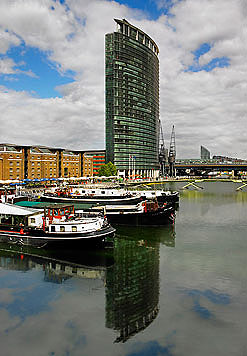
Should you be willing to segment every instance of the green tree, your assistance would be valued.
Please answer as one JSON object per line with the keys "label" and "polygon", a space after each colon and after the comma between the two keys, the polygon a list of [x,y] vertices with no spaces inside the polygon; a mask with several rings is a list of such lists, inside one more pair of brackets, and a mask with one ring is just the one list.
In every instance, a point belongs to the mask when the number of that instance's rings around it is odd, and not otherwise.
{"label": "green tree", "polygon": [[108,162],[108,163],[101,166],[98,172],[98,176],[107,176],[105,177],[111,176],[115,176],[117,172],[117,168],[116,167],[112,162]]}

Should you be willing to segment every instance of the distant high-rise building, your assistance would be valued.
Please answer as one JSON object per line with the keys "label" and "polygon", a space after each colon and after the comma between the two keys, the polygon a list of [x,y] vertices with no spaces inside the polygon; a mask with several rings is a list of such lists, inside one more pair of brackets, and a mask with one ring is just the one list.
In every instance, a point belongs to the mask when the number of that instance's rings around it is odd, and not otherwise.
{"label": "distant high-rise building", "polygon": [[210,151],[209,151],[203,146],[201,146],[201,159],[210,159]]}
{"label": "distant high-rise building", "polygon": [[158,55],[159,51],[158,47],[155,43],[148,35],[125,20],[121,20],[115,19],[117,26],[116,32],[106,34],[105,43],[105,66],[106,100],[106,162],[110,161],[115,164],[119,172],[122,172],[124,176],[157,176],[159,171],[159,62]]}

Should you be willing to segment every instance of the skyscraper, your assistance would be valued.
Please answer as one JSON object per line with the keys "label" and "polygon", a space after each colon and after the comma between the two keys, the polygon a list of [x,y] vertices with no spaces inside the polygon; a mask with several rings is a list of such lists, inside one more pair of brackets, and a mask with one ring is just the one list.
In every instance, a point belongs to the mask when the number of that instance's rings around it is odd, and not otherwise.
{"label": "skyscraper", "polygon": [[110,161],[115,164],[118,170],[126,176],[150,176],[154,177],[158,175],[159,167],[158,153],[159,149],[159,64],[158,55],[159,51],[158,47],[155,43],[146,33],[132,25],[124,19],[122,20],[115,19],[117,27],[116,32],[106,34],[105,43],[105,74],[106,96],[106,162]]}
{"label": "skyscraper", "polygon": [[210,151],[208,150],[203,146],[201,146],[201,159],[206,159],[204,160],[210,159]]}

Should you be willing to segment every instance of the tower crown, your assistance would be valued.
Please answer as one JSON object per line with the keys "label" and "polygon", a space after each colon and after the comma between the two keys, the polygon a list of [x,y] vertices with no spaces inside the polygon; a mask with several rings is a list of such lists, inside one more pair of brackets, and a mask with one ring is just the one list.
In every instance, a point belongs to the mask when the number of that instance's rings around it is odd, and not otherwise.
{"label": "tower crown", "polygon": [[159,49],[157,45],[154,40],[153,40],[145,33],[141,30],[131,24],[125,19],[122,20],[118,19],[114,19],[114,20],[117,24],[117,32],[119,32],[136,40],[142,43],[149,48],[158,56],[159,52]]}

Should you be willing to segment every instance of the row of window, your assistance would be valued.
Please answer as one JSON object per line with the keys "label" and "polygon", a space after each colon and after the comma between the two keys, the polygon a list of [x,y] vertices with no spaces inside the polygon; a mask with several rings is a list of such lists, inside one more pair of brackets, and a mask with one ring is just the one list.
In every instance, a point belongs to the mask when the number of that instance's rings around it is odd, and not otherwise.
{"label": "row of window", "polygon": [[119,47],[117,45],[114,49],[113,53],[110,53],[110,57],[107,56],[108,60],[115,58],[124,63],[129,59],[129,63],[135,64],[137,63],[133,63],[133,58],[135,58],[135,61],[139,61],[138,65],[139,64],[141,64],[145,66],[145,68],[150,68],[150,69],[154,68],[155,71],[159,67],[159,63],[158,58],[152,56],[152,54],[138,49],[135,49],[132,44],[128,42],[128,43]]}
{"label": "row of window", "polygon": [[150,155],[146,154],[144,158],[142,154],[141,158],[136,151],[134,155],[132,154],[131,156],[134,157],[135,157],[134,160],[131,161],[130,157],[130,155],[129,154],[124,156],[125,155],[119,155],[115,154],[115,158],[117,161],[121,161],[126,163],[130,162],[134,162],[134,161],[138,163],[147,161],[148,160],[156,158],[156,155]]}
{"label": "row of window", "polygon": [[126,121],[121,120],[114,120],[114,127],[117,129],[122,130],[126,129],[128,130],[148,132],[153,131],[154,133],[158,125],[157,120],[152,120],[146,118],[146,117],[144,118],[126,118]]}
{"label": "row of window", "polygon": [[[60,226],[60,232],[65,232],[65,226]],[[77,232],[77,226],[72,226],[72,232]],[[51,226],[51,232],[55,232],[56,230],[55,231],[55,226]]]}
{"label": "row of window", "polygon": [[149,53],[142,53],[133,49],[132,45],[128,44],[129,45],[126,45],[124,51],[121,47],[120,51],[116,48],[114,52],[106,52],[106,57],[105,55],[106,63],[106,68],[108,64],[113,64],[115,58],[115,63],[119,66],[123,66],[124,68],[127,64],[131,65],[135,67],[134,69],[136,69],[137,64],[138,65],[140,70],[142,71],[151,72],[155,71],[158,76],[159,63],[157,58],[153,58]]}

